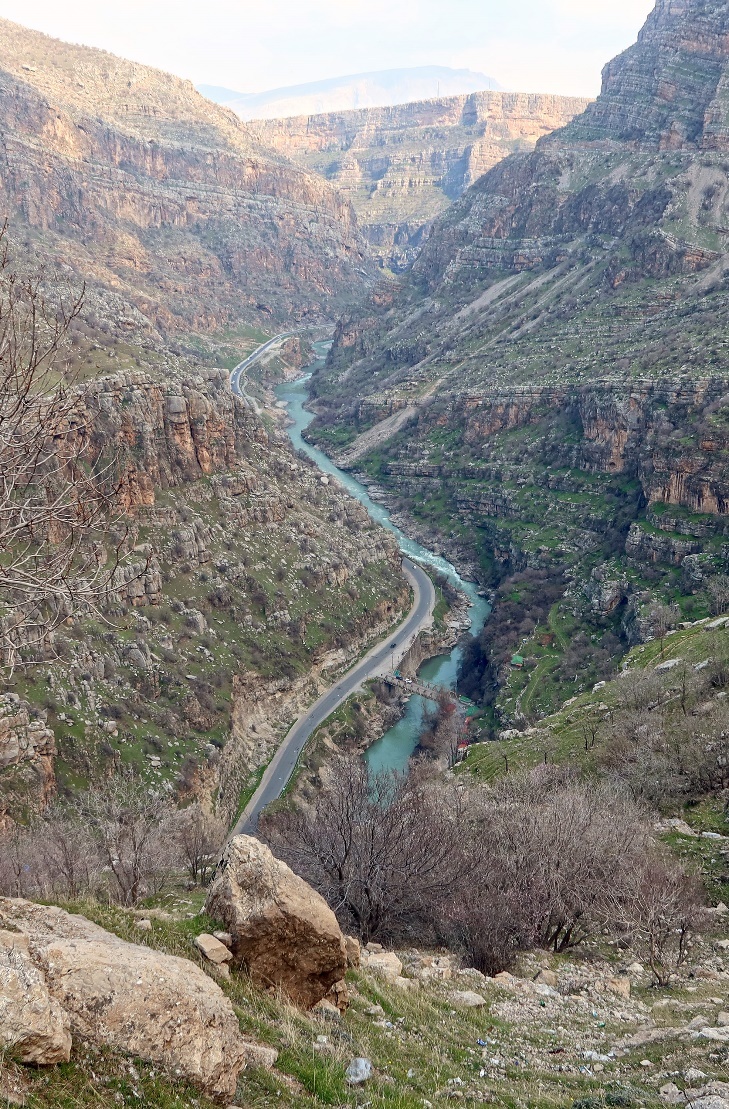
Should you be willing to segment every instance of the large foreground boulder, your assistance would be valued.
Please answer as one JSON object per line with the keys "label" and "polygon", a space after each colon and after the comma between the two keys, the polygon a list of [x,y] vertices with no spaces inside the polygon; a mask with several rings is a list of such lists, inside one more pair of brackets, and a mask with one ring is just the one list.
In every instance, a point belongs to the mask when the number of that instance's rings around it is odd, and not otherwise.
{"label": "large foreground boulder", "polygon": [[245,966],[255,983],[265,988],[280,988],[299,1006],[308,1010],[327,995],[334,984],[344,978],[348,966],[345,941],[335,916],[323,898],[256,839],[246,836],[236,836],[228,843],[206,901],[206,913],[224,924],[231,936],[234,961]]}
{"label": "large foreground boulder", "polygon": [[[213,1097],[233,1100],[239,1073],[249,1058],[232,1005],[217,984],[195,963],[123,941],[82,917],[20,900],[0,898],[0,928],[19,930],[24,940],[34,990],[46,989],[57,1013],[62,1012],[73,1036],[130,1053],[158,1065],[173,1075],[188,1079]],[[56,1062],[50,1055],[32,1060],[32,1040],[25,1056],[25,1061]],[[61,1042],[58,1053],[62,1059],[66,1041]],[[11,952],[16,967],[19,953]],[[5,1033],[0,1022],[0,1044]]]}
{"label": "large foreground boulder", "polygon": [[19,942],[22,938],[17,934],[0,932],[0,1059],[5,1054],[21,1063],[37,1065],[50,1065],[69,1061],[72,1043],[70,1019],[55,999],[51,997],[41,973],[31,964],[26,946]]}

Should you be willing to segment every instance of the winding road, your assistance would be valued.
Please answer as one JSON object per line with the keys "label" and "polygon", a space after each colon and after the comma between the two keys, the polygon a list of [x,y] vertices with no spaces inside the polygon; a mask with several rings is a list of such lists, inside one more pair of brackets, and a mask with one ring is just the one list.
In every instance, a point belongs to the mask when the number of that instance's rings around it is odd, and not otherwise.
{"label": "winding road", "polygon": [[278,334],[259,347],[248,356],[231,371],[231,388],[233,393],[243,398],[259,416],[262,410],[256,399],[248,393],[245,382],[245,376],[250,368],[268,352],[279,343],[309,330],[319,330],[322,325],[314,325],[289,332]]}
{"label": "winding road", "polygon": [[287,735],[264,773],[261,783],[241,815],[231,834],[255,835],[260,815],[264,808],[279,797],[290,780],[304,746],[313,732],[367,680],[391,672],[407,652],[414,638],[422,629],[430,624],[436,601],[435,589],[430,578],[420,566],[404,557],[402,566],[414,591],[414,604],[406,620],[383,641],[375,647],[332,687],[322,695],[310,709],[300,716]]}

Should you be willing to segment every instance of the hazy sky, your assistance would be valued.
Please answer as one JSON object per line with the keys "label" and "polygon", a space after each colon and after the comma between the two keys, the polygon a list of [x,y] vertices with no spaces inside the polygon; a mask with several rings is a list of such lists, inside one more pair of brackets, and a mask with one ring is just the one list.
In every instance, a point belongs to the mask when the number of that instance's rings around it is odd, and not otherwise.
{"label": "hazy sky", "polygon": [[163,68],[199,83],[223,85],[244,93],[364,71],[432,64],[471,68],[489,74],[508,89],[590,95],[598,92],[601,67],[609,58],[632,43],[655,0],[204,0],[41,0],[0,0],[0,15],[70,41],[102,47],[135,60]]}

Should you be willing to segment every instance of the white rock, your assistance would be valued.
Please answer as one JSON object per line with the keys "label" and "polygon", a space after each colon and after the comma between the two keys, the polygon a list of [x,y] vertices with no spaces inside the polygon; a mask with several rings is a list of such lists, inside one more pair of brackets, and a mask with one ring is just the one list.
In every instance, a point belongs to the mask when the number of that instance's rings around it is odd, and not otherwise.
{"label": "white rock", "polygon": [[363,953],[362,965],[367,969],[384,978],[389,982],[393,982],[402,975],[403,963],[393,952],[384,952],[376,954],[367,953],[365,958]]}
{"label": "white rock", "polygon": [[481,1008],[487,1004],[486,999],[480,994],[474,991],[456,991],[450,995],[450,999],[455,1006],[466,1008]]}
{"label": "white rock", "polygon": [[352,1060],[346,1070],[346,1078],[349,1085],[359,1085],[364,1083],[372,1077],[373,1071],[372,1063],[366,1058],[359,1057]]}
{"label": "white rock", "polygon": [[233,956],[229,948],[223,943],[212,935],[203,933],[197,936],[194,941],[195,945],[207,960],[217,965],[222,965],[232,960]]}

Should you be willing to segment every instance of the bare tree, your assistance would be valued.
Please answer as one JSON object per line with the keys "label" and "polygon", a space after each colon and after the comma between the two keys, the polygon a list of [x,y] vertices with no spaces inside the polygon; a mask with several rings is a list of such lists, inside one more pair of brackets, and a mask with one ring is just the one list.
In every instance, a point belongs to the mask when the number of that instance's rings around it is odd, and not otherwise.
{"label": "bare tree", "polygon": [[713,615],[719,616],[729,611],[729,576],[725,574],[719,574],[714,576],[709,580],[708,589],[711,611]]}
{"label": "bare tree", "polygon": [[447,767],[453,767],[458,760],[458,746],[464,736],[464,725],[454,697],[450,691],[443,689],[438,694],[436,712],[429,727],[421,734],[420,747],[423,752],[434,758],[442,760]]}
{"label": "bare tree", "polygon": [[615,915],[624,920],[626,928],[641,951],[651,970],[655,986],[666,986],[688,957],[701,910],[702,894],[700,883],[664,853],[656,849],[646,855],[641,864],[631,871],[625,884],[616,893]]}
{"label": "bare tree", "polygon": [[87,823],[102,865],[112,875],[113,885],[112,893],[123,905],[134,906],[145,896],[159,891],[174,869],[173,852],[166,824],[173,811],[168,800],[150,791],[147,785],[128,773],[80,796],[78,801],[79,813]]}
{"label": "bare tree", "polygon": [[55,805],[34,828],[35,837],[42,852],[35,852],[41,856],[43,876],[50,892],[58,896],[74,900],[91,892],[99,882],[100,869],[96,846],[88,829],[79,817],[77,809]]}
{"label": "bare tree", "polygon": [[113,462],[94,457],[84,392],[68,368],[67,354],[71,328],[82,309],[83,294],[50,305],[44,295],[42,277],[26,278],[13,271],[9,258],[6,226],[0,232],[0,665],[12,666],[18,662],[23,646],[47,650],[50,635],[59,622],[76,613],[98,608],[109,589],[125,540],[109,543],[108,521],[116,500]]}
{"label": "bare tree", "polygon": [[458,790],[438,787],[423,769],[415,769],[407,778],[384,775],[371,779],[361,759],[344,757],[335,760],[315,808],[284,812],[268,819],[263,830],[275,851],[324,895],[345,924],[356,929],[365,940],[389,937],[427,918],[432,921],[434,903],[444,898],[467,880],[467,860],[460,855],[465,828]]}
{"label": "bare tree", "polygon": [[181,863],[185,868],[193,884],[206,884],[215,868],[227,831],[227,826],[220,818],[203,810],[197,801],[187,808],[174,814],[167,824],[168,832],[177,851]]}
{"label": "bare tree", "polygon": [[676,618],[675,610],[669,606],[660,602],[656,602],[650,606],[648,613],[648,618],[653,630],[653,634],[659,639],[660,647],[660,654],[663,655],[665,637],[671,629],[675,626]]}

